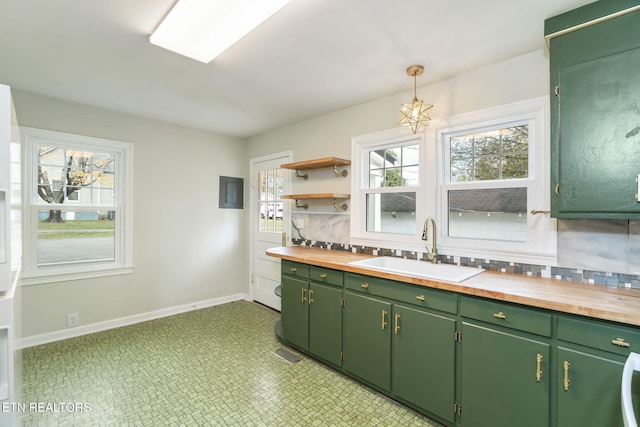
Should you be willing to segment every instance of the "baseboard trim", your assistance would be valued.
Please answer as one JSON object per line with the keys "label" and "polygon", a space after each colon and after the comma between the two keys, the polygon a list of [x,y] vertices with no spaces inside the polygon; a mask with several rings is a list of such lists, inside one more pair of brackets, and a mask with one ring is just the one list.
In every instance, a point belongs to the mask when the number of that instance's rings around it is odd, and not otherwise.
{"label": "baseboard trim", "polygon": [[219,305],[242,300],[251,301],[250,294],[240,293],[233,295],[186,304],[120,318],[89,324],[48,333],[21,338],[16,341],[16,348],[21,349],[62,340],[111,329],[169,316],[195,310]]}

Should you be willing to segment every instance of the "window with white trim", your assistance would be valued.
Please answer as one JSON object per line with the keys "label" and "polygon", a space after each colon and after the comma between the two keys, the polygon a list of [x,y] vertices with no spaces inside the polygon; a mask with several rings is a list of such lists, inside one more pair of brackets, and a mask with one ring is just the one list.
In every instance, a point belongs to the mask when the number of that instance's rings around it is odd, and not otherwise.
{"label": "window with white trim", "polygon": [[410,135],[402,128],[352,138],[352,160],[351,243],[373,247],[426,252],[425,246],[432,244],[421,240],[424,221],[429,216],[436,218],[439,253],[446,255],[552,265],[556,263],[556,236],[555,221],[546,213],[534,215],[531,211],[549,211],[549,159],[548,96],[534,99],[433,121],[423,134]]}
{"label": "window with white trim", "polygon": [[121,142],[36,129],[24,128],[23,132],[25,153],[25,202],[24,235],[28,242],[24,256],[24,279],[27,284],[127,273],[131,271],[131,173],[132,151],[131,144]]}
{"label": "window with white trim", "polygon": [[352,163],[352,185],[351,208],[353,212],[351,222],[351,243],[400,249],[415,243],[415,236],[421,226],[418,222],[422,215],[423,197],[422,158],[424,150],[424,136],[409,134],[405,128],[399,128],[391,131],[357,137],[352,139],[352,159],[358,159]]}
{"label": "window with white trim", "polygon": [[555,262],[556,247],[555,224],[547,214],[532,214],[531,211],[547,211],[549,205],[547,116],[549,98],[545,97],[455,117],[440,123],[435,133],[438,146],[441,153],[439,198],[441,231],[441,251],[445,254],[515,260],[546,264]]}

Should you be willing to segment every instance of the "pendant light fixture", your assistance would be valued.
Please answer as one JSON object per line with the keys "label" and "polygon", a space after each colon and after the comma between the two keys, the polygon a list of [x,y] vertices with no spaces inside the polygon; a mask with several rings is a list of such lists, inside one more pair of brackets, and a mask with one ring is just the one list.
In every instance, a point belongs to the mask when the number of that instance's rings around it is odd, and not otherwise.
{"label": "pendant light fixture", "polygon": [[414,77],[414,98],[412,103],[401,104],[401,111],[402,117],[398,123],[398,125],[408,125],[414,134],[418,131],[420,127],[426,127],[431,119],[429,114],[434,105],[430,104],[424,104],[423,100],[418,100],[416,93],[416,76],[423,74],[425,68],[421,65],[413,65],[407,68],[407,75]]}

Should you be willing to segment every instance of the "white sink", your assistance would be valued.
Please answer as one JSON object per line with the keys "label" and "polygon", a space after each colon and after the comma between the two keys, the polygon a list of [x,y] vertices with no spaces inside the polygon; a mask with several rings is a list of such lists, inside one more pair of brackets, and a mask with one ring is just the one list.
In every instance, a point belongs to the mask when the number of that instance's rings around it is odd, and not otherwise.
{"label": "white sink", "polygon": [[349,264],[370,269],[401,274],[451,282],[461,282],[484,271],[484,269],[480,268],[462,266],[447,264],[434,264],[429,262],[416,260],[392,257],[378,257],[357,261],[352,261]]}

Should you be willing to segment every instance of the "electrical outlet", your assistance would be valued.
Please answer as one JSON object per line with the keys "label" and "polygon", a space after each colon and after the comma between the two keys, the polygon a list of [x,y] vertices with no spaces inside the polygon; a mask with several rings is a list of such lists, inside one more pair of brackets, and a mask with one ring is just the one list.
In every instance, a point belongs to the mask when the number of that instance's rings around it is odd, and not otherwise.
{"label": "electrical outlet", "polygon": [[79,325],[79,314],[77,313],[71,313],[67,314],[67,326],[70,327],[75,327]]}
{"label": "electrical outlet", "polygon": [[296,219],[296,228],[301,229],[303,229],[305,225],[305,222],[303,218],[298,218],[300,219]]}

